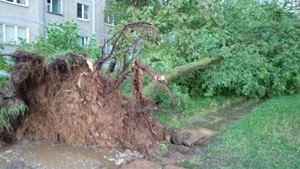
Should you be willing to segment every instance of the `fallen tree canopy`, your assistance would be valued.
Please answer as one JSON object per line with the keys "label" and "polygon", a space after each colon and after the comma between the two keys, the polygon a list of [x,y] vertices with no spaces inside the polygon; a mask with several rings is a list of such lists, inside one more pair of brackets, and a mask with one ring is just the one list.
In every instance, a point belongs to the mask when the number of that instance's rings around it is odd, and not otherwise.
{"label": "fallen tree canopy", "polygon": [[[1,107],[16,101],[22,101],[28,106],[28,113],[24,116],[19,116],[17,120],[13,121],[13,132],[9,134],[5,135],[5,139],[17,140],[26,138],[32,140],[48,140],[73,144],[84,144],[134,150],[147,154],[155,145],[156,140],[162,139],[163,127],[154,120],[147,117],[155,103],[142,97],[133,97],[129,98],[120,95],[117,79],[101,75],[99,71],[92,71],[84,57],[69,54],[59,57],[48,64],[45,64],[42,57],[32,53],[24,52],[16,52],[12,56],[15,63],[12,69],[11,76],[9,84],[0,91],[1,102],[0,103]],[[134,91],[139,87],[137,83]],[[67,64],[66,59],[72,64]]]}

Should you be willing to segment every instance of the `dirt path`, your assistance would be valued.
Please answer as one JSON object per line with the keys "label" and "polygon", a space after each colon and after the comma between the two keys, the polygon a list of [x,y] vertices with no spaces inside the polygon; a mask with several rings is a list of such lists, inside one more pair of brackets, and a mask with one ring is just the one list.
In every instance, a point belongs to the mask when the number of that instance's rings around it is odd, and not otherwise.
{"label": "dirt path", "polygon": [[[163,165],[169,164],[173,164],[177,165],[180,163],[191,162],[192,160],[199,165],[199,156],[204,157],[206,152],[202,151],[202,147],[208,144],[213,140],[214,136],[221,133],[226,127],[242,118],[245,115],[262,103],[265,100],[260,100],[256,101],[245,101],[233,104],[231,106],[206,115],[200,117],[187,124],[182,124],[180,129],[185,130],[190,130],[198,132],[204,135],[210,139],[201,145],[190,146],[178,145],[171,144],[168,148],[168,152],[161,156],[155,157],[151,160],[159,163]],[[189,166],[188,168],[193,168],[193,166]]]}
{"label": "dirt path", "polygon": [[213,113],[208,114],[200,117],[200,118],[194,120],[188,124],[184,124],[180,127],[189,128],[204,128],[215,131],[219,132],[221,131],[229,125],[240,119],[245,115],[256,107],[263,102],[264,102],[264,100],[260,100],[249,104],[247,101],[246,101],[235,103],[230,106],[223,109],[221,109]]}

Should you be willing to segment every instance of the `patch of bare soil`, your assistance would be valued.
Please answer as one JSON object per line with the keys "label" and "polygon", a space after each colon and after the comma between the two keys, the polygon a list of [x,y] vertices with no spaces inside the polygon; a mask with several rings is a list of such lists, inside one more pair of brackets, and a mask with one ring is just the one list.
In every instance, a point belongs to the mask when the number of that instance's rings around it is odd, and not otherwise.
{"label": "patch of bare soil", "polygon": [[12,102],[20,101],[25,103],[28,107],[28,111],[25,116],[20,116],[17,120],[13,122],[13,133],[6,132],[2,133],[4,140],[19,140],[23,139],[38,140],[47,140],[72,144],[96,145],[102,147],[108,147],[122,149],[131,149],[146,154],[156,145],[155,143],[158,138],[156,133],[162,133],[162,126],[152,119],[148,117],[149,112],[149,107],[153,106],[153,102],[141,97],[136,97],[128,98],[121,96],[118,83],[118,79],[108,77],[104,75],[100,75],[100,71],[92,71],[89,67],[85,58],[69,54],[59,57],[48,64],[45,64],[43,58],[33,53],[22,52],[18,52],[13,55],[14,64],[9,84],[0,91],[1,100],[0,105],[3,106]]}

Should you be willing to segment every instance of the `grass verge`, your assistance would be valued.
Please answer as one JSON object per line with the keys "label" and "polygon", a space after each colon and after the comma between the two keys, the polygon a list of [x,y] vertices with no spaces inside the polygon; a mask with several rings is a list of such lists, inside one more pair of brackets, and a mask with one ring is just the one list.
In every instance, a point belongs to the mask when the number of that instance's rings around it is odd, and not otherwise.
{"label": "grass verge", "polygon": [[[262,168],[266,169],[271,168],[280,168],[284,169],[295,168],[299,168],[300,160],[300,95],[296,95],[292,96],[283,96],[270,99],[254,110],[239,121],[232,125],[211,144],[203,150],[207,155],[200,157],[200,162],[198,167],[205,168]],[[184,168],[194,168],[189,166],[189,164],[184,164]]]}

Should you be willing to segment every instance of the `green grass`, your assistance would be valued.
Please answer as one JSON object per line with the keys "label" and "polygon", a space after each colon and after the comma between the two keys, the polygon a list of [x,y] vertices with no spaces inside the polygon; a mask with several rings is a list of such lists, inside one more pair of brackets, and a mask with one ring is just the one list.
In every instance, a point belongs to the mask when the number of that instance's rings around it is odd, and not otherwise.
{"label": "green grass", "polygon": [[1,76],[0,74],[0,88],[7,84],[8,82],[8,78],[4,76]]}
{"label": "green grass", "polygon": [[205,158],[201,157],[201,168],[262,168],[266,169],[271,168],[280,168],[284,169],[295,168],[300,168],[300,95],[296,95],[292,96],[284,96],[273,98],[267,101],[247,115],[242,119],[229,127],[227,129],[223,134],[219,135],[217,139],[204,150],[206,154]]}
{"label": "green grass", "polygon": [[[8,59],[2,56],[0,56],[0,70],[5,72],[9,73],[9,69],[10,65]],[[1,73],[0,71],[0,88],[4,86],[6,83],[7,85],[8,79],[8,75],[4,74],[6,73]],[[1,49],[3,49],[5,48],[1,48],[1,44],[0,46],[0,55],[1,53]]]}
{"label": "green grass", "polygon": [[9,131],[12,127],[10,121],[11,119],[15,119],[21,114],[23,117],[27,108],[25,104],[23,103],[14,103],[7,108],[3,107],[0,108],[0,132],[5,128]]}
{"label": "green grass", "polygon": [[222,108],[228,107],[229,106],[234,103],[243,101],[245,99],[241,97],[233,97],[218,96],[214,97],[201,97],[193,98],[188,102],[186,110],[179,114],[161,113],[162,112],[156,113],[154,113],[154,117],[163,124],[169,127],[176,128],[181,127],[179,126],[183,123],[187,123],[203,115],[207,114],[212,113]]}

